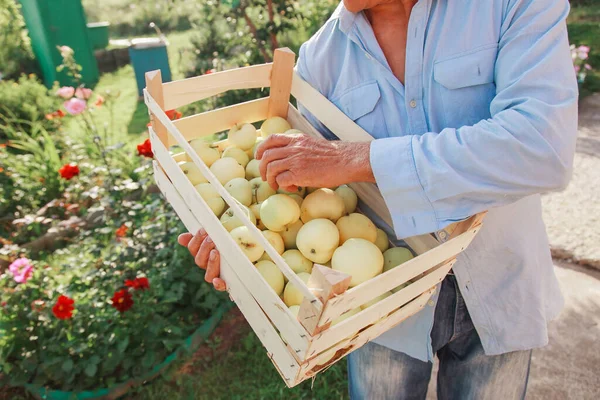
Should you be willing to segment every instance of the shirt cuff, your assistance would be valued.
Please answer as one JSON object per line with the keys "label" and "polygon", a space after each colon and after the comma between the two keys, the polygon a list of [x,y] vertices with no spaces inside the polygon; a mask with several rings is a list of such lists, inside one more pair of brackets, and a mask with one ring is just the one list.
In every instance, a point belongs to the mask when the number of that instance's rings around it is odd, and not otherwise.
{"label": "shirt cuff", "polygon": [[370,151],[370,162],[378,187],[391,214],[394,231],[398,239],[433,232],[439,228],[434,208],[426,195],[417,173],[412,146],[413,135],[399,137],[378,139],[371,142]]}

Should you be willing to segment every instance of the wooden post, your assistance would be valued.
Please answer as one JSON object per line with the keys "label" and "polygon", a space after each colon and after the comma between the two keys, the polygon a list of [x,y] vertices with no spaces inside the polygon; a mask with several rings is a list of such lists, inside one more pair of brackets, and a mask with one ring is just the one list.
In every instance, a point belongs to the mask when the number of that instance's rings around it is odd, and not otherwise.
{"label": "wooden post", "polygon": [[274,56],[273,67],[271,72],[270,97],[268,112],[268,117],[278,116],[287,119],[288,109],[292,83],[293,71],[295,60],[295,54],[288,48],[275,49]]}
{"label": "wooden post", "polygon": [[[145,74],[146,88],[148,92],[160,107],[164,110],[164,100],[161,70],[154,70],[154,71],[150,71]],[[169,135],[165,126],[156,118],[154,118],[153,114],[149,111],[150,120],[152,127],[161,141],[168,150],[169,147]]]}
{"label": "wooden post", "polygon": [[[318,264],[314,264],[312,272],[308,282],[308,288],[320,299],[324,307],[328,300],[345,292],[348,289],[352,276]],[[309,300],[305,298],[300,308],[298,319],[302,325],[306,328],[309,334],[314,335],[330,326],[330,322],[319,328],[318,326],[322,313],[316,313]]]}

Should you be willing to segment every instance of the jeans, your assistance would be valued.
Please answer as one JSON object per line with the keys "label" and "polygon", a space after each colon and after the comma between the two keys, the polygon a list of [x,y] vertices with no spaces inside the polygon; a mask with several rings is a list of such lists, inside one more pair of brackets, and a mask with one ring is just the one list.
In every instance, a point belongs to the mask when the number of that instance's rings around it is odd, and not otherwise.
{"label": "jeans", "polygon": [[[485,355],[481,342],[472,322],[454,276],[449,274],[443,281],[436,308],[433,327],[431,333],[433,350],[439,361],[439,371],[437,377],[437,395],[439,400],[464,400],[468,399],[487,400],[501,400],[524,399],[528,380],[531,357],[531,350],[513,352],[490,356]],[[431,362],[424,362],[374,343],[369,343],[348,355],[349,392],[351,400],[425,399],[433,365]]]}

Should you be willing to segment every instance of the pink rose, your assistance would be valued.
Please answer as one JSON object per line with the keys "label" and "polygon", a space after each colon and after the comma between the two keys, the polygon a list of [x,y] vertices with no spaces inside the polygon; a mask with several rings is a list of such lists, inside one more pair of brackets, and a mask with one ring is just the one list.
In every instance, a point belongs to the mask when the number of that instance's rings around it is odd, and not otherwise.
{"label": "pink rose", "polygon": [[578,52],[578,58],[582,60],[584,60],[588,59],[588,53],[584,52]]}
{"label": "pink rose", "polygon": [[25,283],[31,276],[33,272],[33,267],[30,261],[26,258],[19,258],[9,265],[9,270],[13,276],[15,281],[18,283]]}
{"label": "pink rose", "polygon": [[592,68],[590,64],[585,64],[584,67],[586,70],[592,70]]}
{"label": "pink rose", "polygon": [[580,71],[580,67],[579,65],[575,65],[574,68],[576,73],[578,73]]}
{"label": "pink rose", "polygon": [[84,99],[86,100],[90,98],[92,94],[92,90],[88,88],[77,88],[75,91],[75,96],[80,99]]}
{"label": "pink rose", "polygon": [[64,87],[59,88],[55,94],[65,99],[70,99],[75,93],[75,89],[72,87],[68,86],[64,86]]}
{"label": "pink rose", "polygon": [[577,50],[578,52],[583,53],[589,53],[590,49],[590,47],[582,45],[577,48]]}
{"label": "pink rose", "polygon": [[81,99],[76,98],[72,98],[62,104],[64,107],[70,115],[77,115],[83,112],[86,108],[86,101]]}

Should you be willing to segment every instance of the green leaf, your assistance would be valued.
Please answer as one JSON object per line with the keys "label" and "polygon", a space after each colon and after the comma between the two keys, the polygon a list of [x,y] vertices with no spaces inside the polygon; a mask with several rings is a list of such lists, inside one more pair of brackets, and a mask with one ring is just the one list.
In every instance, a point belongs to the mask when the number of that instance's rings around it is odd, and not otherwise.
{"label": "green leaf", "polygon": [[71,371],[73,368],[74,363],[73,362],[71,359],[68,359],[64,361],[61,367],[63,371],[67,373]]}
{"label": "green leaf", "polygon": [[89,377],[94,377],[97,371],[97,365],[95,364],[88,364],[85,369],[85,374]]}
{"label": "green leaf", "polygon": [[126,349],[129,343],[129,338],[127,337],[125,337],[118,343],[117,348],[120,353],[123,353]]}

